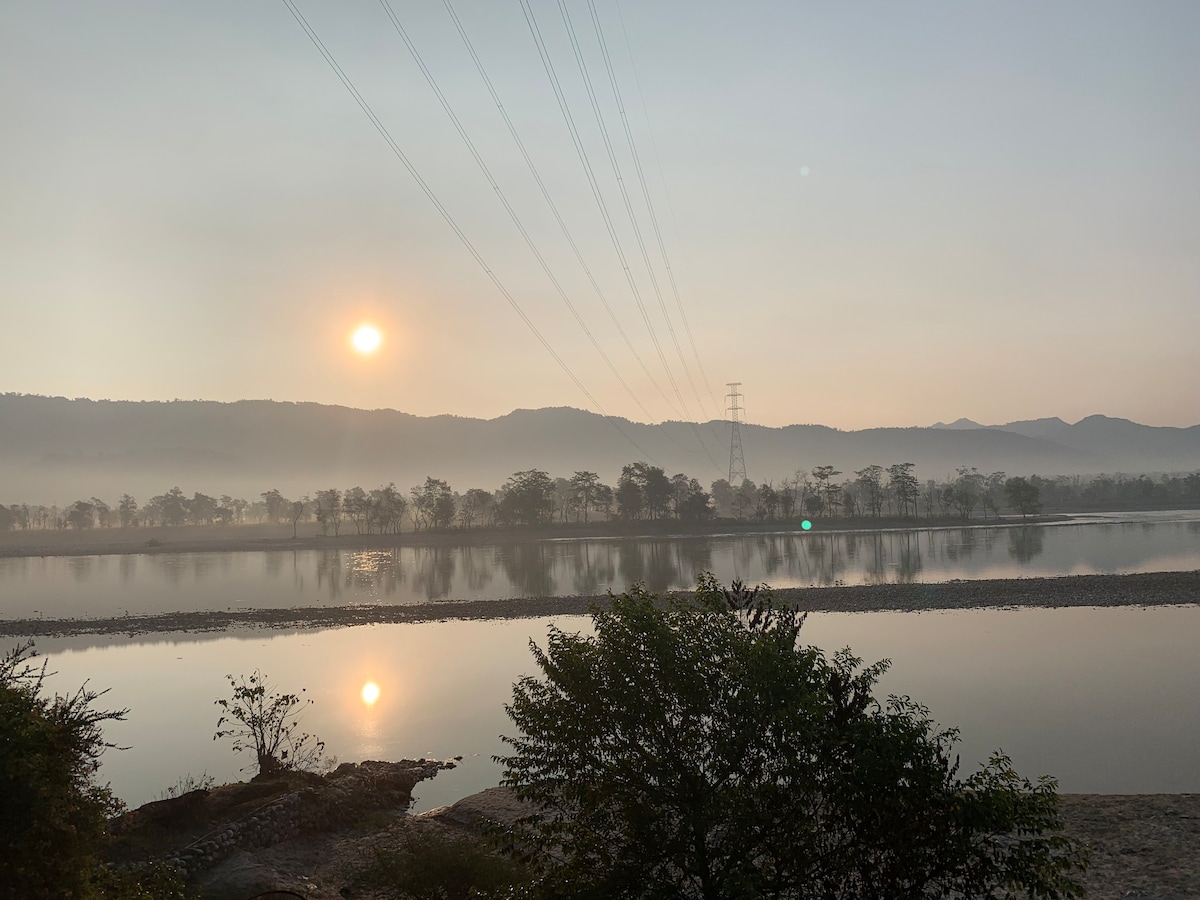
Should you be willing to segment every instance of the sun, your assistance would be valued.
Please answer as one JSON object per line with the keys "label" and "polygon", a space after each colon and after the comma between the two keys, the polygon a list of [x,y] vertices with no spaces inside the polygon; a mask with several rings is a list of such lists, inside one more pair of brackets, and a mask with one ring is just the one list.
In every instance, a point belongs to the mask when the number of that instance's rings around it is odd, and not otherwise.
{"label": "sun", "polygon": [[373,705],[378,699],[380,695],[380,689],[378,685],[373,682],[368,682],[362,687],[361,694],[362,699],[368,706]]}
{"label": "sun", "polygon": [[378,329],[370,325],[363,325],[354,332],[351,340],[354,347],[359,353],[366,355],[373,353],[381,344],[382,336]]}

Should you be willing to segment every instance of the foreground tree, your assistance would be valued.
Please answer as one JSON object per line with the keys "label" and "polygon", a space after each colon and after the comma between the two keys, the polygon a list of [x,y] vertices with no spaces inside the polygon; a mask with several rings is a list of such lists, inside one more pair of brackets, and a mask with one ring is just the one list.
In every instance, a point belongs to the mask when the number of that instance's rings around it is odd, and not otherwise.
{"label": "foreground tree", "polygon": [[249,751],[254,753],[259,775],[270,776],[287,769],[311,770],[320,766],[325,744],[315,737],[299,730],[301,711],[313,702],[296,694],[278,692],[262,672],[256,669],[250,676],[236,679],[231,675],[226,676],[232,690],[231,698],[214,701],[221,710],[213,740],[232,737],[234,752]]}
{"label": "foreground tree", "polygon": [[665,609],[640,588],[613,599],[611,612],[593,612],[594,637],[551,629],[546,651],[530,645],[543,678],[526,677],[517,683],[508,713],[520,730],[505,758],[504,783],[540,811],[517,824],[515,846],[526,848],[546,897],[794,898],[1073,897],[1083,894],[1070,871],[1084,862],[1081,852],[1061,835],[1054,781],[1020,779],[1001,754],[964,781],[951,754],[957,732],[937,730],[924,708],[904,697],[875,701],[872,691],[887,662],[865,668],[846,649],[829,659],[820,650],[796,644],[803,616],[773,607],[768,593],[720,590],[711,576],[702,576],[694,602]]}
{"label": "foreground tree", "polygon": [[112,745],[103,740],[101,724],[124,718],[126,711],[100,711],[92,706],[102,694],[83,687],[70,696],[47,696],[44,691],[45,667],[31,665],[32,645],[25,642],[0,659],[0,883],[2,896],[27,898],[98,897],[96,847],[105,832],[107,818],[121,809],[107,787],[96,784],[94,777],[102,751]]}

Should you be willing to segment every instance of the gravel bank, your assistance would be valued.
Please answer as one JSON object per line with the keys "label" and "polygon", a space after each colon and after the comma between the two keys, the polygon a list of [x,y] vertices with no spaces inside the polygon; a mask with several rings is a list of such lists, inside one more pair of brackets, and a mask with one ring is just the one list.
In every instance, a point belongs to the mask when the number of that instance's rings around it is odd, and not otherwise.
{"label": "gravel bank", "polygon": [[[893,584],[777,590],[776,596],[806,610],[830,612],[906,611],[1011,607],[1086,607],[1200,604],[1200,571],[967,581],[927,584]],[[437,602],[404,606],[385,605],[251,610],[182,612],[155,616],[85,619],[24,619],[0,620],[0,635],[19,637],[193,631],[217,631],[246,628],[295,627],[313,628],[462,619],[522,618],[542,616],[586,614],[594,605],[607,605],[607,596],[524,598],[485,601]]]}

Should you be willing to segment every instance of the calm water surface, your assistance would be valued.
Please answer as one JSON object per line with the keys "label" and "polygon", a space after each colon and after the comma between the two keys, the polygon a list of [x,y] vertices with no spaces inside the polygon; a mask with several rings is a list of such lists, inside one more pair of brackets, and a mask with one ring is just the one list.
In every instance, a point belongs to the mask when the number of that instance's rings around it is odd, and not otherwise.
{"label": "calm water surface", "polygon": [[[284,690],[304,688],[315,701],[302,723],[344,761],[464,755],[464,765],[419,788],[419,810],[437,806],[496,783],[501,773],[489,757],[504,750],[498,736],[512,731],[503,709],[515,679],[534,670],[527,640],[544,641],[551,620],[567,630],[588,630],[587,618],[536,619],[383,625],[301,632],[243,632],[233,635],[170,635],[136,639],[100,636],[39,640],[39,650],[50,658],[54,687],[65,692],[90,678],[95,687],[110,687],[105,704],[130,708],[129,720],[106,727],[108,738],[131,749],[106,753],[101,772],[125,801],[136,804],[152,799],[187,773],[215,775],[219,782],[243,777],[227,742],[214,743],[215,698],[228,695],[224,675],[262,669]],[[1147,608],[1028,609],[810,615],[802,638],[830,650],[848,645],[869,662],[889,656],[895,664],[880,686],[883,693],[905,693],[928,705],[938,722],[961,727],[964,774],[996,748],[1004,748],[1024,776],[1055,775],[1066,792],[1200,792],[1200,663],[1196,652],[1200,606]],[[361,688],[368,680],[381,686],[381,696],[372,707],[361,701]]]}
{"label": "calm water surface", "polygon": [[479,546],[401,547],[395,549],[274,551],[0,559],[0,618],[110,616],[237,608],[268,608],[385,603],[412,604],[434,601],[529,596],[590,595],[622,590],[639,580],[655,591],[693,587],[698,573],[710,570],[725,582],[734,578],[781,587],[1101,573],[1200,570],[1200,511],[1094,515],[1069,524],[844,533],[810,533],[601,540],[559,540]]}

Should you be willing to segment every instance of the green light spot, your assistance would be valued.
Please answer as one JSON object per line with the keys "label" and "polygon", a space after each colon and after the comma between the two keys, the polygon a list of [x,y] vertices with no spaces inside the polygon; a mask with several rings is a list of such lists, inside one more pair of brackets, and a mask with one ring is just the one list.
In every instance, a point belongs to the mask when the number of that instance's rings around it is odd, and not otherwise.
{"label": "green light spot", "polygon": [[806,531],[810,530],[812,527],[812,522],[806,519],[801,522],[801,528]]}

